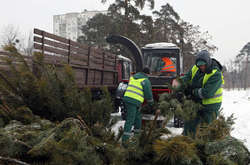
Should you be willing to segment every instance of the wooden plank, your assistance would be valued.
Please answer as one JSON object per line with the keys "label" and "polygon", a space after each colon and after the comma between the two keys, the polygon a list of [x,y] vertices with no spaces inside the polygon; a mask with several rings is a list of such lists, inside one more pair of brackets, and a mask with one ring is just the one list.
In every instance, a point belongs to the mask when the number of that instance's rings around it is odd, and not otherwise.
{"label": "wooden plank", "polygon": [[72,53],[83,54],[87,56],[88,52],[88,49],[78,48],[71,47],[71,50],[70,50]]}
{"label": "wooden plank", "polygon": [[[25,64],[23,62],[19,61],[12,61],[12,64],[16,65]],[[10,65],[8,63],[4,61],[0,61],[0,65]],[[33,63],[33,61],[26,61],[27,65],[32,65]]]}
{"label": "wooden plank", "polygon": [[[65,49],[67,52],[69,48],[69,44],[66,44],[58,42],[53,41],[45,39],[44,40],[44,44],[47,45],[51,46],[52,47],[64,49]],[[73,52],[71,53],[86,54],[87,56],[88,51],[88,47],[84,47],[87,49],[79,48],[72,47],[69,49]],[[40,43],[42,43],[42,38],[35,36],[34,37],[34,41]],[[71,40],[70,44],[72,42]]]}
{"label": "wooden plank", "polygon": [[108,52],[105,52],[105,57],[108,57],[110,59],[114,59],[115,60],[116,55],[112,54]]}
{"label": "wooden plank", "polygon": [[113,66],[115,65],[115,62],[104,61],[104,65],[108,65]]}
{"label": "wooden plank", "polygon": [[100,85],[101,83],[101,71],[96,71],[95,74],[95,78],[93,83],[96,85]]}
{"label": "wooden plank", "polygon": [[43,31],[35,28],[34,30],[34,34],[41,35],[42,35],[42,33]]}
{"label": "wooden plank", "polygon": [[92,54],[91,57],[93,59],[103,60],[103,56],[101,55]]}
{"label": "wooden plank", "polygon": [[101,59],[94,58],[90,58],[90,62],[92,62],[94,64],[103,64],[103,60]]}
{"label": "wooden plank", "polygon": [[[44,36],[50,39],[59,41],[63,43],[68,45],[69,41],[68,39],[52,34],[38,29],[34,29],[34,33],[38,35],[43,35],[44,32]],[[88,48],[89,46],[85,44],[81,44],[74,41],[70,40],[70,44],[73,48],[74,50],[74,48],[79,49],[88,50]]]}
{"label": "wooden plank", "polygon": [[86,55],[76,54],[72,54],[70,57],[70,61],[72,59],[77,60],[86,61],[87,62],[88,61],[88,57]]}
{"label": "wooden plank", "polygon": [[78,86],[83,87],[81,86],[85,85],[85,80],[84,82],[85,78],[86,70],[82,69],[73,69],[75,74],[75,78],[77,85]]}
{"label": "wooden plank", "polygon": [[92,55],[90,56],[97,56],[95,57],[103,56],[103,51],[100,50],[95,48],[91,48],[90,54]]}
{"label": "wooden plank", "polygon": [[42,38],[35,36],[34,37],[34,41],[38,43],[42,43],[40,44],[45,43],[43,44],[58,48],[64,49],[68,51],[68,47],[70,46],[67,45],[62,43],[49,40],[45,39],[44,40],[43,42],[42,39]]}
{"label": "wooden plank", "polygon": [[102,62],[94,61],[90,61],[90,67],[93,68],[102,68],[103,66]]}
{"label": "wooden plank", "polygon": [[[12,57],[17,58],[17,57],[12,56],[12,53],[3,51],[0,51],[0,58],[1,58],[9,57],[14,58]],[[31,59],[32,61],[33,57],[34,56],[25,55],[21,55],[25,60],[28,59],[26,60]]]}
{"label": "wooden plank", "polygon": [[106,61],[110,62],[115,63],[115,59],[111,59],[107,57],[105,57],[105,61]]}
{"label": "wooden plank", "polygon": [[[91,70],[102,70],[103,69],[101,64],[91,64],[90,67],[91,65]],[[93,69],[94,68],[96,69]]]}
{"label": "wooden plank", "polygon": [[58,49],[51,47],[45,46],[39,45],[41,44],[34,43],[34,48],[36,49],[43,50],[44,48],[44,51],[54,53],[65,56],[68,56],[68,52],[67,52],[63,50]]}
{"label": "wooden plank", "polygon": [[79,68],[80,70],[80,68],[92,70],[98,70],[102,71],[103,70],[105,72],[117,73],[119,71],[112,69],[114,68],[110,69],[107,69],[99,68],[84,66],[71,66],[74,68]]}
{"label": "wooden plank", "polygon": [[105,72],[104,75],[105,75],[104,78],[103,82],[104,81],[103,83],[106,84],[113,84],[114,80],[114,73],[109,73]]}
{"label": "wooden plank", "polygon": [[114,71],[114,66],[107,66],[107,64],[104,68],[108,70],[109,70],[113,69]]}
{"label": "wooden plank", "polygon": [[94,70],[89,70],[88,73],[89,74],[88,77],[87,83],[88,85],[92,84],[93,86],[94,76]]}
{"label": "wooden plank", "polygon": [[82,61],[78,60],[70,59],[70,66],[71,64],[74,65],[83,65],[87,66],[87,61]]}
{"label": "wooden plank", "polygon": [[102,54],[95,54],[93,53],[89,56],[97,59],[102,59],[103,58]]}
{"label": "wooden plank", "polygon": [[61,57],[57,56],[49,55],[45,55],[44,58],[45,63],[54,64],[67,64],[68,63],[68,59],[62,56]]}
{"label": "wooden plank", "polygon": [[68,39],[66,39],[62,37],[49,33],[38,29],[34,29],[34,34],[41,35],[43,35],[48,38],[62,42],[66,44],[68,44]]}
{"label": "wooden plank", "polygon": [[82,44],[71,40],[71,45],[76,48],[86,49],[86,50],[90,47],[86,44]]}

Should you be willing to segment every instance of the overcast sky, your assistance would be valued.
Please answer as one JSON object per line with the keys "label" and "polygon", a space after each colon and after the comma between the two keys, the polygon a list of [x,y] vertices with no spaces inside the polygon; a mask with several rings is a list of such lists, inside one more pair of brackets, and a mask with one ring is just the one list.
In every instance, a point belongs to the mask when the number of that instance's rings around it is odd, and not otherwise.
{"label": "overcast sky", "polygon": [[[203,31],[208,31],[213,37],[213,42],[219,49],[214,57],[221,61],[223,63],[235,57],[239,51],[246,43],[250,41],[250,13],[249,15],[250,0],[177,0],[155,0],[156,5],[154,9],[159,9],[161,5],[165,5],[168,1],[180,15],[182,19],[196,25],[200,25]],[[108,7],[114,0],[109,0],[105,5],[99,2],[102,0],[2,0],[0,7],[0,31],[5,25],[12,24],[18,27],[22,32],[27,34],[35,27],[51,32],[53,32],[53,15],[62,14],[69,12],[80,12],[85,9],[90,10],[106,10]],[[144,12],[149,14],[150,12],[147,8]]]}

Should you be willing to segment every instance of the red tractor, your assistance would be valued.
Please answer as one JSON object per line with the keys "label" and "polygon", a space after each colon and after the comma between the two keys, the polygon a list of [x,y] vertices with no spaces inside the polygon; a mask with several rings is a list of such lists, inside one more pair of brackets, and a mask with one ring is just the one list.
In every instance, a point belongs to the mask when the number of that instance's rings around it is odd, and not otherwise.
{"label": "red tractor", "polygon": [[[172,91],[169,88],[168,84],[171,84],[172,80],[181,75],[182,71],[182,58],[180,50],[175,44],[162,42],[162,43],[147,44],[143,48],[139,49],[137,45],[132,41],[126,37],[113,35],[107,38],[107,42],[113,44],[120,44],[126,47],[130,51],[133,56],[133,60],[129,61],[135,61],[135,64],[132,66],[136,66],[135,71],[137,72],[142,71],[143,67],[148,67],[151,73],[149,77],[152,85],[152,89],[154,100],[157,101],[159,100],[159,94]],[[116,92],[115,103],[117,111],[121,110],[122,114],[125,114],[125,109],[122,100],[123,95],[127,87],[129,77],[127,77],[120,82]],[[167,59],[171,61],[173,66],[171,71],[164,70],[164,59]],[[144,115],[143,120],[152,120],[152,115]],[[175,127],[180,127],[180,122],[176,118],[174,123]],[[123,73],[126,70],[122,69]],[[126,73],[127,75],[130,73]]]}

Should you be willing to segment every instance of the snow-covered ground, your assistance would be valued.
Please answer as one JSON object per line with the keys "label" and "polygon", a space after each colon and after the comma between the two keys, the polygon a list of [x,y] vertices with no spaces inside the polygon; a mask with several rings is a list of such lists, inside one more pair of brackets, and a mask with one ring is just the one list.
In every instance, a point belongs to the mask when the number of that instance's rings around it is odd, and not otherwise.
{"label": "snow-covered ground", "polygon": [[[223,109],[222,113],[226,116],[230,116],[232,113],[237,118],[235,121],[234,129],[232,132],[232,136],[238,139],[242,140],[249,150],[250,150],[250,89],[246,91],[242,90],[234,90],[232,91],[224,90],[223,97],[223,103],[222,105]],[[168,127],[172,134],[177,135],[182,133],[182,129],[170,127]],[[119,127],[123,126],[125,121],[119,121],[113,128],[113,129],[117,134]]]}
{"label": "snow-covered ground", "polygon": [[250,151],[250,91],[249,89],[246,91],[242,90],[224,91],[223,96],[223,103],[222,105],[223,109],[222,113],[223,112],[225,116],[229,116],[233,113],[236,118],[235,122],[234,129],[232,132],[232,136],[239,139],[243,141],[244,143],[248,148]]}

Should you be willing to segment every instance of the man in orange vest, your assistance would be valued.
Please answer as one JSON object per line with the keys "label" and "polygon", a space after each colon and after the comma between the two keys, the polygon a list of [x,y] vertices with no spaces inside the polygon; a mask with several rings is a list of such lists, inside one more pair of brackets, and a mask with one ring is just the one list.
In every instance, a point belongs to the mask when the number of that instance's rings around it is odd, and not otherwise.
{"label": "man in orange vest", "polygon": [[164,57],[163,56],[162,61],[164,65],[161,69],[161,72],[165,73],[164,72],[170,73],[168,72],[173,73],[177,72],[176,71],[175,65],[170,58],[166,57]]}

